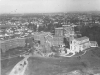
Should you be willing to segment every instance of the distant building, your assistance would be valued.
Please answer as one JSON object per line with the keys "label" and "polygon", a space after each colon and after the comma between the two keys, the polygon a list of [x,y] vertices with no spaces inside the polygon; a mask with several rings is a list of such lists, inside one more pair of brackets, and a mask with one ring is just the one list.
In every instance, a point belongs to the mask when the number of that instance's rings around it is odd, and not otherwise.
{"label": "distant building", "polygon": [[85,36],[86,37],[77,38],[73,39],[70,44],[70,50],[72,50],[76,52],[82,51],[86,49],[90,48],[90,43],[89,38]]}
{"label": "distant building", "polygon": [[64,45],[67,49],[68,48],[73,51],[75,52],[79,52],[89,48],[92,47],[97,46],[97,43],[96,42],[90,43],[89,38],[85,36],[83,37],[77,38],[77,36],[75,32],[74,31],[74,26],[68,25],[63,25],[62,27],[56,28],[55,29],[55,35],[53,35],[49,32],[34,32],[34,35],[33,33],[34,40],[40,41],[40,45],[44,46],[46,50],[49,50],[50,52],[50,48],[53,46],[63,47]]}
{"label": "distant building", "polygon": [[74,39],[74,35],[75,33],[74,32],[74,28],[72,26],[68,25],[63,25],[63,27],[55,28],[55,35],[54,36],[49,32],[35,32],[33,36],[34,36],[34,39],[40,41],[41,46],[42,45],[46,45],[47,43],[51,46],[49,47],[54,46],[64,46],[65,45],[64,42],[64,36],[66,38],[69,43],[70,41],[70,40]]}

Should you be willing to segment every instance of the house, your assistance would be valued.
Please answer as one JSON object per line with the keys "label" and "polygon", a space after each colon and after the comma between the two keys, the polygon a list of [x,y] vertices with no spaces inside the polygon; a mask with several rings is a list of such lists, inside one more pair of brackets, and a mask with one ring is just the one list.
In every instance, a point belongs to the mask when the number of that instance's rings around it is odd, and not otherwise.
{"label": "house", "polygon": [[82,51],[86,49],[90,48],[90,42],[88,37],[84,36],[85,37],[77,38],[73,39],[70,43],[70,50],[77,52]]}
{"label": "house", "polygon": [[98,43],[95,41],[90,41],[90,46],[93,47],[98,47]]}

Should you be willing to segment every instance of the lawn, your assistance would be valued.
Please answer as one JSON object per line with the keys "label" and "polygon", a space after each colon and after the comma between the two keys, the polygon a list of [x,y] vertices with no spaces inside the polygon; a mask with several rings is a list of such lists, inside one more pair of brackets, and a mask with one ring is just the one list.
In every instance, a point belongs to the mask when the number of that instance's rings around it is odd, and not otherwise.
{"label": "lawn", "polygon": [[86,51],[88,52],[84,55],[80,57],[80,59],[76,57],[66,58],[67,57],[57,58],[59,57],[55,58],[47,58],[33,57],[29,58],[29,67],[28,65],[27,75],[62,75],[70,72],[76,70],[80,70],[82,74],[83,73],[88,73],[90,74],[95,73],[99,73],[100,71],[100,58],[99,58],[94,54],[92,49],[88,51]]}
{"label": "lawn", "polygon": [[5,75],[9,73],[18,62],[24,58],[17,57],[15,58],[3,60],[1,62],[1,75]]}

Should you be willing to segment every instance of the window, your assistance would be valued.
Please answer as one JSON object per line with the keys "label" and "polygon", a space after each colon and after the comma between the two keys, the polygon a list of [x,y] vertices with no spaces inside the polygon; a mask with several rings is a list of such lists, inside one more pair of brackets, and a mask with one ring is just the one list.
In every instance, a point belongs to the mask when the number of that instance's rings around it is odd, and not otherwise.
{"label": "window", "polygon": [[76,50],[76,46],[74,46],[75,51]]}
{"label": "window", "polygon": [[76,44],[76,42],[74,40],[74,44]]}

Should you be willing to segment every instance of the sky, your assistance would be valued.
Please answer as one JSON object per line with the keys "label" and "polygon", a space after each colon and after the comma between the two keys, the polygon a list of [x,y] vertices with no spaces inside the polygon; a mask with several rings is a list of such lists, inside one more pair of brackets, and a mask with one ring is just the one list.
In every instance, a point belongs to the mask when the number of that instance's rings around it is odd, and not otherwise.
{"label": "sky", "polygon": [[48,13],[59,12],[63,12],[78,11],[100,11],[100,0],[0,0],[0,14],[3,13]]}

